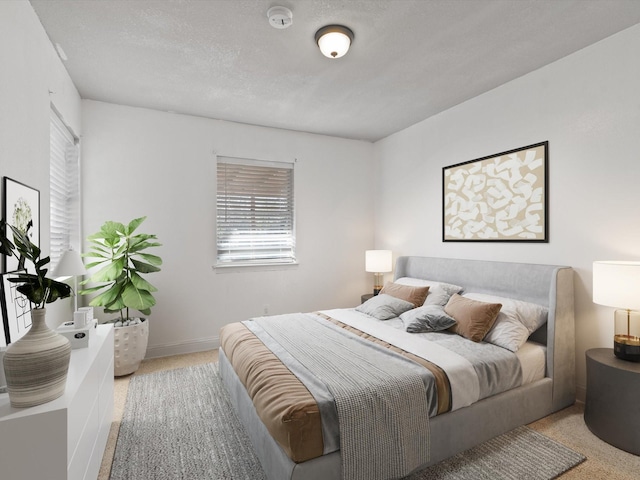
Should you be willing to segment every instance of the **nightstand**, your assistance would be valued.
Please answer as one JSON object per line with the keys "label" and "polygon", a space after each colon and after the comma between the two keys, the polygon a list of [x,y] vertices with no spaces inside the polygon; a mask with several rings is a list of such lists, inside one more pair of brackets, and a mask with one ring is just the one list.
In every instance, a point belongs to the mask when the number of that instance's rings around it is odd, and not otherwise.
{"label": "nightstand", "polygon": [[363,303],[370,299],[374,296],[371,292],[370,294],[365,294],[361,295],[361,303]]}
{"label": "nightstand", "polygon": [[640,405],[640,364],[620,359],[614,356],[613,349],[609,348],[590,349],[586,353],[587,387],[584,420],[591,432],[606,442],[618,448],[636,455],[640,455]]}

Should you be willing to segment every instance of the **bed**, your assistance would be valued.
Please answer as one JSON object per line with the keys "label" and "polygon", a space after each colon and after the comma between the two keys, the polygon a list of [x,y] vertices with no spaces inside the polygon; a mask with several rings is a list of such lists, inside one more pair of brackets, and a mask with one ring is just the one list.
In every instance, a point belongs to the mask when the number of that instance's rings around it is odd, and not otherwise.
{"label": "bed", "polygon": [[[424,368],[407,380],[407,396],[418,380],[427,377],[451,383],[449,393],[434,389],[417,424],[424,425],[414,443],[428,445],[428,457],[411,457],[410,470],[415,471],[442,460],[510,430],[543,417],[575,403],[575,361],[573,271],[570,267],[546,265],[407,256],[397,258],[393,285],[419,286],[422,280],[435,292],[435,285],[458,285],[466,302],[489,302],[499,299],[519,305],[533,305],[545,309],[545,322],[523,339],[524,344],[512,352],[488,342],[471,342],[450,332],[407,334],[399,317],[377,322],[362,321],[366,314],[352,309],[330,310],[311,314],[321,325],[315,328],[346,330],[353,336],[372,337],[367,331],[374,323],[394,340],[397,336],[402,348],[372,338],[393,351],[394,362],[431,363],[431,358],[402,344],[407,336],[419,343],[424,338],[438,353],[441,349],[431,340],[441,337],[446,344],[465,342],[469,345],[451,356],[459,362],[442,359],[444,374],[437,375],[438,365],[428,370]],[[289,318],[282,318],[282,332],[261,332],[262,328],[272,328],[281,318],[269,317],[263,320],[226,325],[222,330],[219,360],[220,376],[229,393],[236,412],[244,425],[268,478],[278,480],[359,478],[346,472],[358,447],[341,436],[332,440],[326,425],[322,425],[320,434],[311,430],[311,416],[322,417],[329,408],[317,399],[323,396],[314,392],[317,407],[300,422],[302,430],[285,430],[278,435],[263,408],[281,409],[275,414],[283,418],[282,399],[297,390],[288,382],[301,382],[288,377],[295,368],[279,364],[288,353],[278,352],[278,346],[257,359],[240,357],[240,350],[259,351],[272,335],[287,335]],[[470,384],[469,377],[457,378],[449,364],[466,364],[465,358],[477,349],[476,357],[485,356],[487,351],[498,352],[496,363],[518,364],[521,372],[517,382],[506,381],[497,391],[490,374],[498,367],[483,360],[488,379],[472,381],[491,384],[480,388],[484,393],[468,400],[460,385]],[[258,380],[259,385],[247,383],[247,372],[263,368],[263,376],[275,377],[270,395],[260,400],[255,393],[266,379]],[[385,443],[386,433],[366,448],[373,448]],[[411,397],[411,416],[422,412]],[[235,340],[251,328],[250,339]],[[305,384],[301,390],[309,394],[311,387]],[[310,358],[315,358],[319,352],[306,352]],[[401,418],[396,425],[410,425]],[[282,374],[272,368],[277,362]],[[380,478],[395,478],[384,472]],[[537,358],[531,365],[526,357]],[[370,337],[360,343],[372,343]],[[391,330],[394,326],[401,334]]]}

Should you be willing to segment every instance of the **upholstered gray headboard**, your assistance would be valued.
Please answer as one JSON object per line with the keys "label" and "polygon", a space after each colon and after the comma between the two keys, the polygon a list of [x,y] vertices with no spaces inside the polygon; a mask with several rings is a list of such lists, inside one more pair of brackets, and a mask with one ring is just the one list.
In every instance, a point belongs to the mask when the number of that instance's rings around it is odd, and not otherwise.
{"label": "upholstered gray headboard", "polygon": [[553,389],[554,404],[565,405],[573,403],[575,396],[575,337],[574,314],[573,271],[570,267],[549,265],[411,256],[405,256],[397,258],[394,278],[409,277],[440,281],[462,286],[466,292],[479,292],[522,300],[543,305],[549,308],[548,324],[530,337],[535,340],[547,345],[547,376],[553,379]]}

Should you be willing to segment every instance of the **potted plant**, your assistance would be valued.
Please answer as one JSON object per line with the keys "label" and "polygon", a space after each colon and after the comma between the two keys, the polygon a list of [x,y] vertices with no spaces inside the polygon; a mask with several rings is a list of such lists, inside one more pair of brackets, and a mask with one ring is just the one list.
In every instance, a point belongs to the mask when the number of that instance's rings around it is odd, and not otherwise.
{"label": "potted plant", "polygon": [[[71,352],[69,339],[48,328],[45,319],[46,312],[45,305],[70,296],[72,291],[70,286],[47,277],[49,257],[41,258],[41,249],[30,241],[28,233],[32,225],[31,220],[24,231],[7,224],[3,218],[0,222],[0,253],[9,256],[15,256],[18,260],[18,271],[8,281],[17,284],[16,290],[27,298],[32,304],[31,314],[32,324],[28,332],[19,339],[8,346],[3,358],[3,364],[11,405],[17,407],[26,407],[38,405],[56,399],[64,393]],[[33,264],[34,274],[25,270],[25,264],[27,260]],[[7,235],[7,226],[12,231],[13,243]]]}
{"label": "potted plant", "polygon": [[91,277],[80,284],[101,283],[81,291],[82,295],[98,293],[90,302],[90,306],[103,307],[105,313],[119,313],[119,317],[110,320],[114,325],[114,376],[126,375],[136,371],[145,355],[148,341],[148,319],[130,316],[130,309],[136,310],[145,315],[150,315],[152,306],[156,303],[153,293],[158,290],[141,275],[160,271],[162,260],[159,256],[147,253],[147,249],[160,246],[155,235],[134,233],[146,217],[133,219],[128,225],[107,220],[98,232],[86,238],[90,244],[89,251],[82,256],[92,259],[86,266],[90,269],[99,268]]}

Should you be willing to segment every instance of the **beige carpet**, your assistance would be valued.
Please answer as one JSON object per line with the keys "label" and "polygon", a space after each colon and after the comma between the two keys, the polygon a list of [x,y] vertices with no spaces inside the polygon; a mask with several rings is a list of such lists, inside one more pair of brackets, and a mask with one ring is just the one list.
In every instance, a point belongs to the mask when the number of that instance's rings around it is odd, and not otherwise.
{"label": "beige carpet", "polygon": [[[583,420],[583,405],[578,404],[535,422],[529,426],[551,438],[586,456],[587,460],[558,478],[565,480],[571,479],[608,480],[615,478],[617,480],[636,480],[640,469],[640,458],[617,449],[600,440],[589,431]],[[129,383],[131,376],[115,378],[115,400],[114,417],[98,480],[108,480],[116,442],[124,407]],[[144,361],[140,368],[134,375],[138,375],[204,363],[217,361],[217,350],[148,360]]]}

